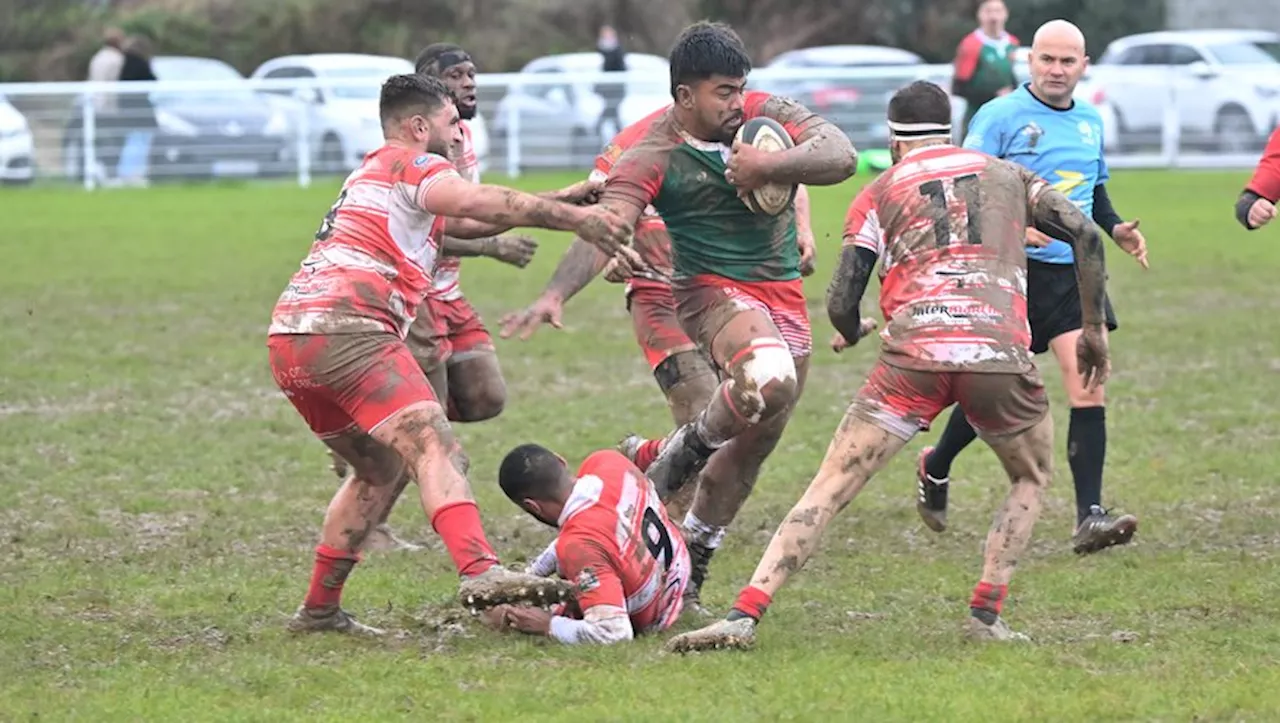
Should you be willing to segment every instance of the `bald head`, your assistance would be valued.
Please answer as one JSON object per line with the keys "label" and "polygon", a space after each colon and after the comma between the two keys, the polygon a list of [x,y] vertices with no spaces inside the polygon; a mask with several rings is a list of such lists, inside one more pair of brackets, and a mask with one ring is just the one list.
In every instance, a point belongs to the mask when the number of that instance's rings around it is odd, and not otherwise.
{"label": "bald head", "polygon": [[1041,26],[1034,35],[1029,62],[1031,74],[1031,90],[1043,102],[1058,108],[1070,108],[1073,102],[1072,97],[1076,87],[1087,67],[1088,59],[1085,53],[1085,38],[1077,26],[1065,20],[1052,20]]}
{"label": "bald head", "polygon": [[1036,48],[1047,45],[1070,47],[1077,49],[1080,56],[1084,56],[1086,45],[1085,38],[1081,30],[1074,24],[1066,20],[1058,19],[1046,22],[1038,28],[1033,37],[1032,48],[1034,53]]}

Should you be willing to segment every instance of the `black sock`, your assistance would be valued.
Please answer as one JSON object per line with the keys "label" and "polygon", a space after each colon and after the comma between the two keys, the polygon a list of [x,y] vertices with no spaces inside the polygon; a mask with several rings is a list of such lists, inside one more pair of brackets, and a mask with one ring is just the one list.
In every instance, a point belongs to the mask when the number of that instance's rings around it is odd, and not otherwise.
{"label": "black sock", "polygon": [[939,480],[949,478],[951,463],[966,447],[976,439],[977,435],[965,416],[959,405],[955,406],[946,426],[936,445],[934,452],[930,454],[925,464],[925,471],[931,477]]}
{"label": "black sock", "polygon": [[1071,408],[1068,436],[1068,458],[1074,481],[1079,522],[1089,516],[1091,505],[1100,505],[1107,439],[1104,407]]}

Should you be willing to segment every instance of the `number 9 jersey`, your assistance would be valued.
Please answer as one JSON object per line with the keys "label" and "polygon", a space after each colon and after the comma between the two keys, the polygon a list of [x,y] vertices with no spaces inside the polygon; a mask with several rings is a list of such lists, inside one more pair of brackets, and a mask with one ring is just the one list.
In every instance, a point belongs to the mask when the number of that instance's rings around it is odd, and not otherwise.
{"label": "number 9 jersey", "polygon": [[625,610],[635,634],[660,631],[674,623],[681,612],[682,597],[689,580],[691,562],[679,529],[670,521],[652,483],[628,458],[613,450],[601,450],[588,457],[578,469],[576,485],[560,517],[556,551],[560,576],[578,585],[577,604],[587,622],[609,612]]}

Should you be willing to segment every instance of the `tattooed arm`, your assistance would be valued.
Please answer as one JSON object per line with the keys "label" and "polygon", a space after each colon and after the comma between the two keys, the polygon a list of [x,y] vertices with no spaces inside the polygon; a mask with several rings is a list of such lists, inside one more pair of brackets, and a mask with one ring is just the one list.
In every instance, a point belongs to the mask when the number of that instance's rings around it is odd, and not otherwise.
{"label": "tattooed arm", "polygon": [[604,268],[610,259],[594,246],[576,237],[558,265],[542,296],[563,304],[587,286]]}
{"label": "tattooed arm", "polygon": [[832,185],[841,183],[855,173],[858,155],[848,136],[835,125],[808,110],[802,105],[790,99],[761,94],[748,100],[749,105],[761,102],[757,98],[765,96],[756,114],[771,118],[782,124],[792,136],[796,144],[792,149],[767,155],[765,174],[767,182],[786,184]]}
{"label": "tattooed arm", "polygon": [[859,305],[868,285],[878,257],[875,252],[862,246],[849,244],[843,247],[840,262],[834,274],[828,290],[826,303],[829,319],[837,331],[850,345],[855,344],[867,332],[860,315]]}

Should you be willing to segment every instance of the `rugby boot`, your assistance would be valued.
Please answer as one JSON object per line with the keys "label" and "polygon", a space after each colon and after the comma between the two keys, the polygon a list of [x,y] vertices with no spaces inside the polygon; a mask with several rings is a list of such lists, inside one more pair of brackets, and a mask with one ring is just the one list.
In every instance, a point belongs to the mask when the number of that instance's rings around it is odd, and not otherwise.
{"label": "rugby boot", "polygon": [[473,613],[504,604],[526,603],[546,607],[572,599],[574,592],[573,584],[557,578],[543,577],[509,570],[496,564],[481,574],[463,579],[460,584],[459,594],[460,602]]}
{"label": "rugby boot", "polygon": [[1077,527],[1072,537],[1073,551],[1080,555],[1093,553],[1112,546],[1127,544],[1137,531],[1138,519],[1132,515],[1114,516],[1099,505],[1092,505],[1089,514]]}
{"label": "rugby boot", "polygon": [[926,472],[926,463],[935,448],[927,447],[921,451],[918,458],[917,471],[918,491],[917,512],[927,527],[936,532],[943,532],[947,526],[947,503],[949,484],[949,478],[935,480]]}
{"label": "rugby boot", "polygon": [[690,555],[691,565],[690,578],[683,596],[683,609],[682,616],[687,615],[694,617],[706,617],[713,614],[701,604],[700,591],[706,579],[710,560],[715,552],[715,548],[710,548],[691,542],[687,547]]}
{"label": "rugby boot", "polygon": [[694,480],[714,451],[699,438],[693,422],[680,427],[669,437],[656,458],[646,471],[648,477],[654,485],[660,499],[667,499],[686,484]]}
{"label": "rugby boot", "polygon": [[975,641],[1006,641],[1029,642],[1030,638],[1025,634],[1013,631],[999,615],[988,610],[979,610],[971,609],[971,613],[966,622],[965,636],[969,639]]}
{"label": "rugby boot", "polygon": [[322,632],[335,632],[370,637],[384,636],[385,631],[359,622],[347,612],[338,607],[322,609],[309,609],[304,606],[300,606],[288,623],[287,627],[290,632],[297,633]]}
{"label": "rugby boot", "polygon": [[697,630],[678,635],[670,639],[666,645],[666,651],[673,653],[685,653],[712,650],[731,649],[750,649],[755,643],[757,621],[750,617],[744,616],[733,620],[723,619]]}

